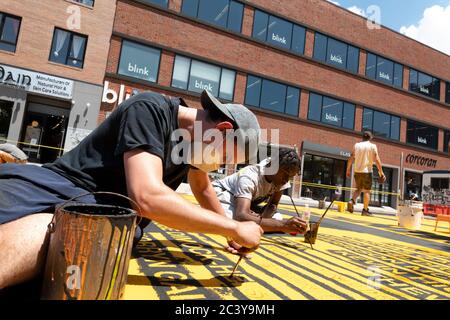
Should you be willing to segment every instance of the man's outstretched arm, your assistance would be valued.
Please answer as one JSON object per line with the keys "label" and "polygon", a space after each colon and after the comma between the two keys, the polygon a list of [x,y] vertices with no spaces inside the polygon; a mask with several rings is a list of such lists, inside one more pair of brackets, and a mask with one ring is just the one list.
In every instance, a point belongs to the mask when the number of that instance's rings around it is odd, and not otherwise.
{"label": "man's outstretched arm", "polygon": [[251,204],[251,200],[244,198],[236,198],[235,201],[236,212],[235,214],[236,220],[241,221],[252,221],[260,223],[261,226],[265,232],[287,232],[285,233],[295,232],[304,233],[307,227],[305,222],[297,217],[292,218],[288,220],[285,219],[281,221],[271,218],[265,218],[261,219],[259,215],[252,213],[250,209]]}
{"label": "man's outstretched arm", "polygon": [[197,169],[190,169],[188,175],[188,181],[192,191],[195,197],[199,203],[202,208],[210,210],[219,214],[226,217],[225,212],[217,197],[216,193],[211,183],[207,173]]}
{"label": "man's outstretched arm", "polygon": [[257,224],[253,222],[239,223],[225,217],[218,215],[211,211],[195,206],[184,199],[163,183],[163,170],[162,161],[159,157],[141,150],[137,149],[124,153],[124,162],[128,194],[134,200],[141,206],[143,216],[156,221],[170,227],[184,231],[191,232],[218,234],[226,237],[230,237],[243,246],[251,248],[258,245],[263,231]]}

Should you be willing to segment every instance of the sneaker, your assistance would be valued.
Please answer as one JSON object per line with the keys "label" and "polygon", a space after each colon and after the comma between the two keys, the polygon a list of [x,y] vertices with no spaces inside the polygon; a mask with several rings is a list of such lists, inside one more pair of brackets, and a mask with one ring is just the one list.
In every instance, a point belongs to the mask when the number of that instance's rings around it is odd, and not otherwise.
{"label": "sneaker", "polygon": [[353,200],[352,200],[348,202],[347,207],[347,211],[349,211],[351,213],[355,212],[354,211],[354,205]]}
{"label": "sneaker", "polygon": [[360,215],[364,216],[368,216],[370,217],[374,215],[370,213],[369,210],[370,209],[363,209],[362,212],[362,214]]}

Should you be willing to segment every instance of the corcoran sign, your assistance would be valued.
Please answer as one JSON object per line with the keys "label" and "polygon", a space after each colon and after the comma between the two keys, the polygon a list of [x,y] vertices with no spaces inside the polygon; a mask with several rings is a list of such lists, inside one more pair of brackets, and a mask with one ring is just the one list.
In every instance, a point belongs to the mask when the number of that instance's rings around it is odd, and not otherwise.
{"label": "corcoran sign", "polygon": [[73,91],[73,81],[62,78],[11,67],[0,64],[0,85],[3,85],[21,89],[30,92],[66,99],[72,99]]}
{"label": "corcoran sign", "polygon": [[406,158],[406,163],[414,164],[422,166],[430,167],[431,168],[435,168],[437,164],[437,160],[429,158],[423,157],[417,155],[409,154]]}

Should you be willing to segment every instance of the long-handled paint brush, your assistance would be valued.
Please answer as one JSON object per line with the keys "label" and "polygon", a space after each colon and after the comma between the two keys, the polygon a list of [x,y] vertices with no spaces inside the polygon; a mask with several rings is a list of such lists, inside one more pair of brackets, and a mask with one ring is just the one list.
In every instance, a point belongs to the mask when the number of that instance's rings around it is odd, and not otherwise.
{"label": "long-handled paint brush", "polygon": [[[229,277],[230,279],[232,278],[234,274],[237,269],[237,268],[244,256],[244,254],[241,254],[239,258],[232,271],[232,272]],[[263,219],[261,214],[259,225],[261,225],[262,219]]]}

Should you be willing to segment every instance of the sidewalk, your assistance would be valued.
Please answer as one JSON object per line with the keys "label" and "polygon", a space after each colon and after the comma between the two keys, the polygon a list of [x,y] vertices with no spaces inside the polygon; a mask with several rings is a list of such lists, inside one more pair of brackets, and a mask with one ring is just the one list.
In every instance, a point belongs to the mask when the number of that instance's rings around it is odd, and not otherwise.
{"label": "sidewalk", "polygon": [[[382,215],[389,215],[396,216],[397,210],[393,208],[389,207],[369,207],[369,212]],[[303,207],[308,204],[310,208],[318,208],[318,200],[314,200],[310,198],[293,198],[294,202],[296,206]],[[183,194],[192,194],[189,184],[183,183],[179,187],[176,192]],[[283,194],[279,204],[292,205],[292,203],[289,197]],[[361,212],[363,208],[363,204],[357,203],[354,207],[354,212]],[[331,202],[326,202],[326,208]]]}

